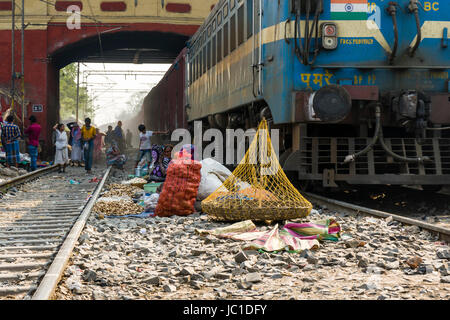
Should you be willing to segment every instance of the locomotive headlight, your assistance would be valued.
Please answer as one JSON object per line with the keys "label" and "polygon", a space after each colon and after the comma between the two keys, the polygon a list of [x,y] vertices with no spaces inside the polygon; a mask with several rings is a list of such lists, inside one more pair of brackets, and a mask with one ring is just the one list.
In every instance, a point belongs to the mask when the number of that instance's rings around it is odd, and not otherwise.
{"label": "locomotive headlight", "polygon": [[324,32],[323,32],[326,37],[329,37],[336,36],[336,25],[329,24],[325,24],[323,28]]}
{"label": "locomotive headlight", "polygon": [[322,26],[322,44],[323,48],[328,50],[332,50],[336,49],[338,44],[337,35],[337,28],[336,24],[332,23],[324,23]]}
{"label": "locomotive headlight", "polygon": [[337,47],[337,39],[333,37],[325,37],[323,40],[323,44],[324,48],[329,50],[336,49]]}

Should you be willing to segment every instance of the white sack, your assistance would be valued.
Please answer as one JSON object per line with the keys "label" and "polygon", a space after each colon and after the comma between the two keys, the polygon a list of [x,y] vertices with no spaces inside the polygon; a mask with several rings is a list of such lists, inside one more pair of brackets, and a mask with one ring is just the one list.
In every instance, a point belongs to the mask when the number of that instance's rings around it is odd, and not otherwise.
{"label": "white sack", "polygon": [[223,182],[233,173],[224,166],[218,162],[211,158],[201,161],[202,166],[201,173],[201,180],[197,197],[197,199],[201,201],[205,199],[220,187],[223,183]]}

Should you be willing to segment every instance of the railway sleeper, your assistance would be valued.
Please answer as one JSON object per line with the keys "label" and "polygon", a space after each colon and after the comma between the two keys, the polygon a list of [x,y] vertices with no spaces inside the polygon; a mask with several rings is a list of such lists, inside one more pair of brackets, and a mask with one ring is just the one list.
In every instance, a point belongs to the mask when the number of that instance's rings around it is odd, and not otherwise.
{"label": "railway sleeper", "polygon": [[[29,222],[34,222],[34,224],[40,224],[38,223],[46,224],[56,223],[55,224],[61,223],[65,223],[69,222],[69,223],[75,220],[75,218],[61,219],[53,219],[49,218],[45,219],[37,219],[35,218],[36,217],[28,219],[24,218],[19,220],[11,221],[7,221],[12,223],[10,224],[13,225],[29,225]],[[4,221],[0,220],[0,224]]]}
{"label": "railway sleeper", "polygon": [[13,259],[20,258],[24,258],[43,259],[50,258],[54,256],[56,252],[57,251],[54,251],[50,253],[26,254],[14,254],[4,255],[0,255],[0,260]]}
{"label": "railway sleeper", "polygon": [[[42,236],[42,234],[19,234],[1,235],[0,233],[0,239],[4,239],[23,238],[41,238]],[[64,236],[64,233],[49,233],[44,235],[47,237],[60,237]]]}
{"label": "railway sleeper", "polygon": [[12,230],[2,231],[0,227],[0,229],[0,235],[5,235],[12,234],[10,235],[21,234],[35,234],[37,233],[42,234],[56,232],[60,232],[67,231],[68,228],[48,229],[39,229],[29,230],[25,230],[22,228],[18,230]]}
{"label": "railway sleeper", "polygon": [[14,281],[26,279],[33,279],[41,277],[46,273],[43,271],[39,272],[27,273],[26,274],[20,273],[16,273],[0,274],[0,281]]}
{"label": "railway sleeper", "polygon": [[37,286],[33,285],[28,285],[30,286],[13,286],[2,288],[0,288],[0,296],[17,295],[17,294],[30,292],[36,290]]}
{"label": "railway sleeper", "polygon": [[37,251],[53,251],[57,249],[59,247],[55,245],[53,246],[16,246],[4,247],[0,247],[0,251],[2,252],[9,251],[18,251],[22,250]]}
{"label": "railway sleeper", "polygon": [[58,239],[51,239],[45,238],[47,239],[35,240],[14,240],[4,241],[0,242],[0,247],[6,244],[21,243],[41,243],[48,244],[58,242],[60,242],[60,238]]}
{"label": "railway sleeper", "polygon": [[31,263],[11,264],[0,264],[0,271],[4,271],[19,270],[23,271],[33,269],[41,269],[45,267],[51,263],[50,261],[45,261],[47,262],[35,262]]}
{"label": "railway sleeper", "polygon": [[18,225],[10,226],[0,226],[0,232],[5,232],[1,230],[9,231],[16,230],[20,230],[34,232],[39,232],[40,230],[44,230],[48,231],[51,230],[58,230],[54,228],[58,228],[59,231],[60,230],[68,228],[69,228],[73,225],[68,224],[52,225],[41,225],[31,226],[27,224],[23,224],[23,226],[16,226]]}

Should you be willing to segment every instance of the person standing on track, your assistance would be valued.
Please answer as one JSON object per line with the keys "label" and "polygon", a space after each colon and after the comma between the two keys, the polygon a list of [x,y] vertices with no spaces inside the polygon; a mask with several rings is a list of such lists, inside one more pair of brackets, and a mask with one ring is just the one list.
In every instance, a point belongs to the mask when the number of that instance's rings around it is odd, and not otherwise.
{"label": "person standing on track", "polygon": [[126,138],[126,147],[129,149],[133,148],[132,147],[132,134],[130,130],[131,129],[127,129]]}
{"label": "person standing on track", "polygon": [[53,127],[56,133],[56,139],[55,143],[56,149],[54,165],[59,165],[59,173],[65,172],[66,167],[69,162],[68,149],[68,137],[66,131],[65,133],[65,128],[64,124],[58,124]]}
{"label": "person standing on track", "polygon": [[12,164],[17,168],[20,161],[19,140],[21,133],[19,128],[17,125],[13,124],[14,120],[14,115],[9,115],[6,119],[6,123],[3,125],[2,132],[3,141],[5,142],[5,148],[7,161],[5,165],[9,168]]}
{"label": "person standing on track", "polygon": [[107,135],[103,133],[97,127],[97,134],[95,139],[94,140],[94,162],[97,163],[98,163],[101,158],[102,154],[102,150],[104,146],[103,139],[104,135],[105,136]]}
{"label": "person standing on track", "polygon": [[79,168],[81,166],[82,158],[82,138],[81,129],[78,124],[79,123],[75,123],[71,131],[72,143],[72,151],[71,155],[72,165],[73,167],[76,163]]}
{"label": "person standing on track", "polygon": [[125,153],[125,140],[124,133],[122,127],[122,123],[120,120],[114,130],[114,139],[117,143],[121,152],[124,153]]}
{"label": "person standing on track", "polygon": [[111,146],[113,144],[114,138],[113,128],[112,126],[108,126],[108,131],[106,133],[105,140],[104,138],[105,143],[107,146]]}
{"label": "person standing on track", "polygon": [[36,170],[37,168],[37,162],[39,142],[39,138],[41,131],[41,127],[37,122],[37,118],[33,115],[28,119],[31,123],[29,127],[25,130],[25,133],[28,137],[28,149],[31,160],[30,166],[30,170],[31,172]]}
{"label": "person standing on track", "polygon": [[152,131],[147,131],[145,125],[141,124],[142,125],[139,125],[138,129],[140,133],[140,143],[139,150],[140,148],[135,166],[135,168],[137,168],[139,163],[140,163],[143,158],[146,157],[148,165],[149,171],[150,173],[150,168],[152,161],[152,149],[151,138],[153,135],[160,134],[167,134],[168,132],[169,131],[164,132]]}
{"label": "person standing on track", "polygon": [[94,141],[95,140],[97,131],[95,127],[91,126],[91,121],[90,117],[85,119],[85,124],[82,128],[82,137],[84,154],[85,164],[85,169],[88,174],[92,173],[91,172],[92,165],[93,161]]}

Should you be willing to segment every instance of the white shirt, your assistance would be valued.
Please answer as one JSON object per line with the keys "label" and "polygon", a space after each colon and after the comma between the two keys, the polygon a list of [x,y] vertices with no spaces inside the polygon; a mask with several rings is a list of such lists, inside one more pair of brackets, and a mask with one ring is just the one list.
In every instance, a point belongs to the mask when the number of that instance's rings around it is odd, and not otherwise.
{"label": "white shirt", "polygon": [[68,144],[68,140],[67,135],[65,131],[61,132],[58,130],[56,130],[56,139],[55,146],[56,144],[56,149],[59,150],[66,148]]}
{"label": "white shirt", "polygon": [[153,132],[151,131],[147,131],[145,134],[141,133],[140,134],[140,150],[149,150],[152,148],[151,139],[150,139],[153,134]]}

